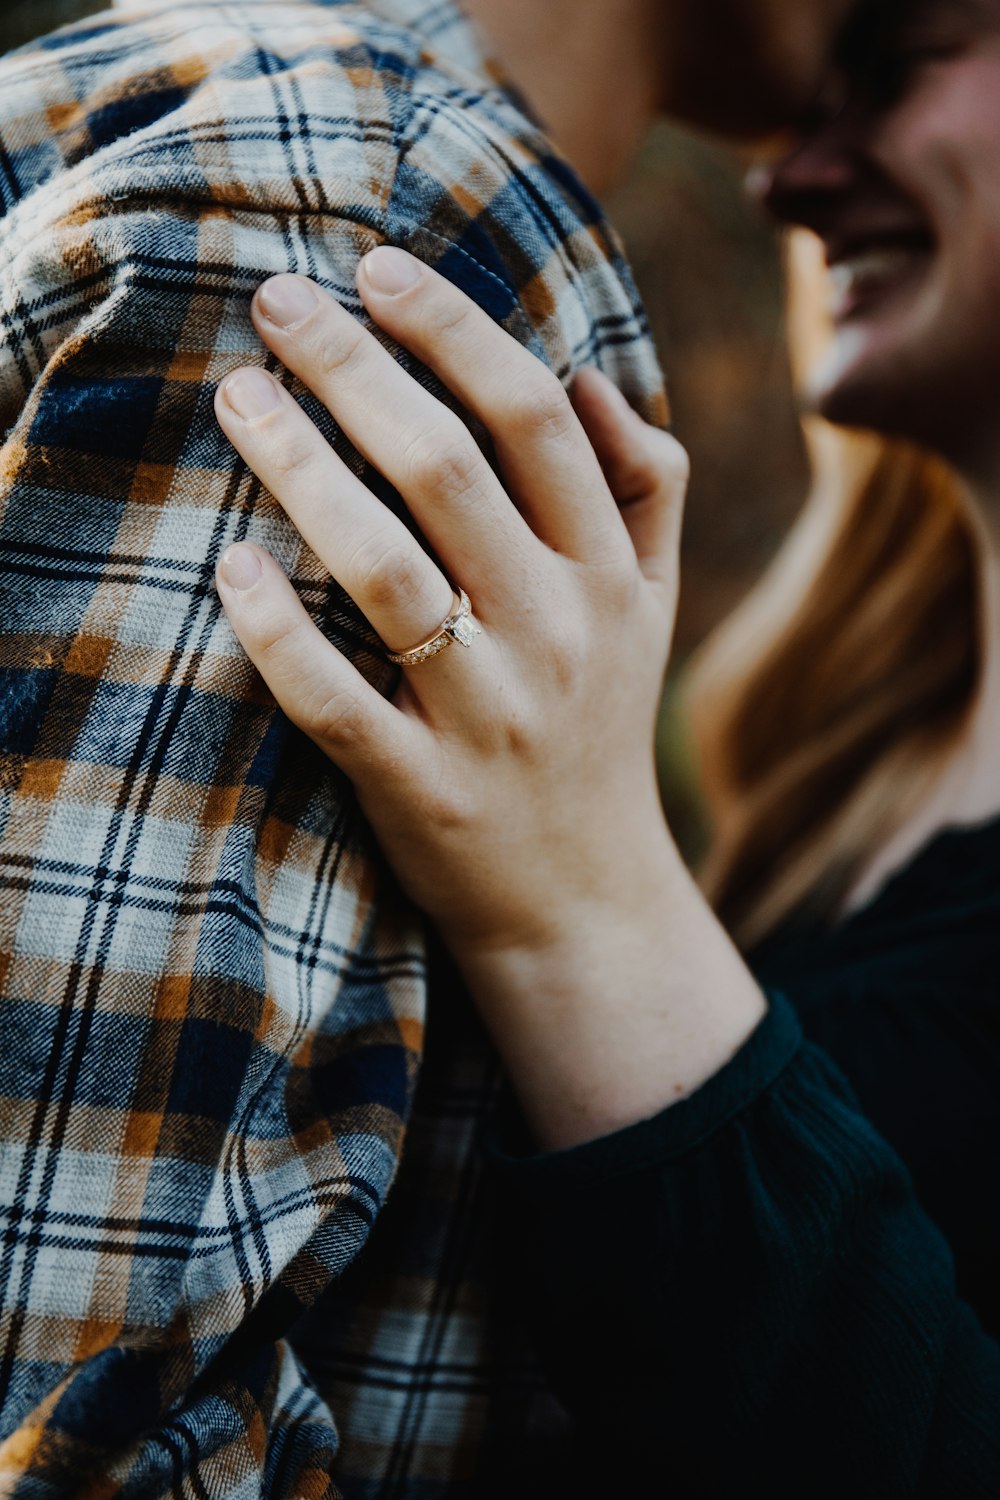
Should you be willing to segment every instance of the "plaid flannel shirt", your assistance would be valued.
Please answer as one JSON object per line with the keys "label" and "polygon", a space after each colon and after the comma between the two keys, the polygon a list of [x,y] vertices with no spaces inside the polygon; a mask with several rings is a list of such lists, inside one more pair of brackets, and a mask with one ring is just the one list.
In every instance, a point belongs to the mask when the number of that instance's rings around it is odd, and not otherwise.
{"label": "plaid flannel shirt", "polygon": [[[448,0],[194,3],[98,16],[0,60],[0,414],[5,431],[0,478],[0,1494],[199,1497],[437,1494],[478,1482],[495,1409],[531,1425],[521,1374],[491,1362],[497,1322],[474,1142],[495,1067],[464,1009],[446,1019],[424,1076],[398,1188],[356,1266],[395,1175],[421,1051],[427,967],[419,930],[383,869],[343,781],[277,711],[230,634],[212,587],[215,559],[230,541],[251,536],[276,554],[329,635],[386,691],[392,680],[376,640],[218,432],[211,405],[216,382],[239,363],[268,361],[247,315],[255,285],[279,270],[309,273],[362,316],[353,283],[357,259],[378,242],[399,243],[437,266],[563,376],[597,362],[650,414],[660,409],[660,378],[628,272],[600,211],[486,68],[472,32]],[[330,418],[295,386],[318,423],[388,504],[400,502],[348,449]]]}

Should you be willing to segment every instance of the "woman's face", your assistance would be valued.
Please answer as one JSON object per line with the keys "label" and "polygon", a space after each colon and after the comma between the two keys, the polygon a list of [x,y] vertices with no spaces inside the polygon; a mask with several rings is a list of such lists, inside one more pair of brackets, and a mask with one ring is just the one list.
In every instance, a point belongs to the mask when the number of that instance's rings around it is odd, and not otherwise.
{"label": "woman's face", "polygon": [[823,241],[830,273],[833,340],[811,383],[815,406],[833,421],[869,426],[915,438],[961,461],[994,425],[993,407],[1000,394],[1000,0],[905,0],[866,32],[863,18],[853,30],[831,91],[844,89],[839,103],[831,97],[823,119],[802,134],[795,149],[770,172],[764,200],[780,220],[812,228]]}

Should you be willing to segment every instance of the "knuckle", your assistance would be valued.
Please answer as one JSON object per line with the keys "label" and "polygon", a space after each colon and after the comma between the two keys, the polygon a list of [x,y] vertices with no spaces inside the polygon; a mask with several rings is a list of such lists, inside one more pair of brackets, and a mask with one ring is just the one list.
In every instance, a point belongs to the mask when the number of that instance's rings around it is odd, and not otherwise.
{"label": "knuckle", "polygon": [[453,337],[456,333],[461,334],[471,321],[469,308],[456,296],[446,295],[438,295],[428,299],[422,310],[422,333],[431,341],[440,341]]}
{"label": "knuckle", "polygon": [[644,584],[644,577],[633,550],[628,564],[619,577],[613,580],[610,593],[609,612],[615,622],[626,621],[641,613]]}
{"label": "knuckle", "polygon": [[585,594],[578,588],[572,591],[564,590],[561,597],[557,596],[541,621],[545,653],[561,657],[571,657],[579,654],[584,648],[589,609]]}
{"label": "knuckle", "polygon": [[629,545],[628,550],[615,548],[607,553],[599,570],[595,570],[595,582],[599,588],[598,600],[601,609],[613,618],[618,618],[630,608],[634,600],[638,573],[634,549]]}
{"label": "knuckle", "polygon": [[511,712],[506,715],[501,725],[502,742],[506,753],[518,760],[529,765],[535,762],[539,749],[539,727],[528,714]]}
{"label": "knuckle", "polygon": [[576,694],[585,675],[585,665],[579,652],[565,651],[556,651],[551,655],[550,664],[553,680],[557,690],[562,696],[570,697]]}
{"label": "knuckle", "polygon": [[305,722],[301,726],[318,739],[330,743],[344,743],[355,740],[360,736],[364,726],[364,709],[357,696],[349,689],[339,688],[317,699],[316,704],[308,711]]}
{"label": "knuckle", "polygon": [[283,488],[288,486],[305,484],[310,478],[315,460],[315,452],[311,443],[302,434],[285,429],[273,432],[273,445],[269,463]]}
{"label": "knuckle", "polygon": [[573,409],[566,392],[559,381],[549,373],[544,371],[539,375],[521,381],[508,399],[507,415],[513,426],[524,435],[539,438],[562,438],[572,429],[574,422]]}
{"label": "knuckle", "polygon": [[464,834],[475,824],[476,809],[472,798],[463,790],[452,782],[441,780],[424,791],[422,815],[441,835]]}
{"label": "knuckle", "polygon": [[678,441],[669,434],[659,429],[647,427],[636,445],[629,450],[614,488],[619,505],[626,506],[636,501],[659,497],[676,504],[685,498],[689,478],[690,462],[686,451]]}
{"label": "knuckle", "polygon": [[[252,625],[254,647],[266,676],[269,672],[280,671],[287,661],[294,656],[297,649],[307,650],[306,628],[300,618],[279,607],[255,610]],[[302,640],[302,646],[297,648],[296,642]]]}
{"label": "knuckle", "polygon": [[420,813],[425,825],[434,827],[439,835],[458,835],[464,837],[472,832],[483,815],[484,800],[483,791],[475,782],[442,758],[435,767],[435,773],[425,779],[420,794]]}
{"label": "knuckle", "polygon": [[541,646],[551,679],[560,694],[569,695],[574,691],[586,672],[586,640],[584,627],[567,611],[550,618],[545,622]]}
{"label": "knuckle", "polygon": [[358,548],[350,566],[351,577],[356,580],[356,591],[365,604],[374,609],[410,605],[421,599],[426,587],[426,572],[415,553],[400,543],[388,543],[377,535],[365,540]]}
{"label": "knuckle", "polygon": [[351,320],[338,321],[336,328],[331,328],[328,322],[318,330],[315,355],[318,374],[321,380],[330,381],[351,370],[362,361],[367,348],[367,335],[360,325]]}
{"label": "knuckle", "polygon": [[481,466],[486,462],[465,428],[456,423],[454,427],[449,425],[417,434],[408,446],[405,468],[415,491],[429,493],[443,500],[457,499],[478,487]]}

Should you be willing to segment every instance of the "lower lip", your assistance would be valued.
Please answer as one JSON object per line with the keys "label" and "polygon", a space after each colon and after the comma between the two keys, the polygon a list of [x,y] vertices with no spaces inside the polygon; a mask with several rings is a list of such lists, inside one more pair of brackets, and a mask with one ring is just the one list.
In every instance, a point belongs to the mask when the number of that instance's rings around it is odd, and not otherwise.
{"label": "lower lip", "polygon": [[844,286],[838,286],[835,275],[832,282],[830,306],[830,314],[835,324],[843,323],[864,312],[872,305],[905,289],[922,275],[929,257],[929,250],[915,248],[890,269],[870,273],[862,273]]}

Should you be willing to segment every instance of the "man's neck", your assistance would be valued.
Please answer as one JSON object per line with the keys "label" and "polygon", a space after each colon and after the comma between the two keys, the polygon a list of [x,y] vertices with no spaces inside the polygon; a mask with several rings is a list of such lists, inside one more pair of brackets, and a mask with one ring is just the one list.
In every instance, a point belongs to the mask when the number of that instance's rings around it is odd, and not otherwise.
{"label": "man's neck", "polygon": [[620,181],[656,112],[661,78],[662,0],[460,0],[465,10],[484,32],[494,56],[522,92],[555,141],[594,191],[603,193]]}

